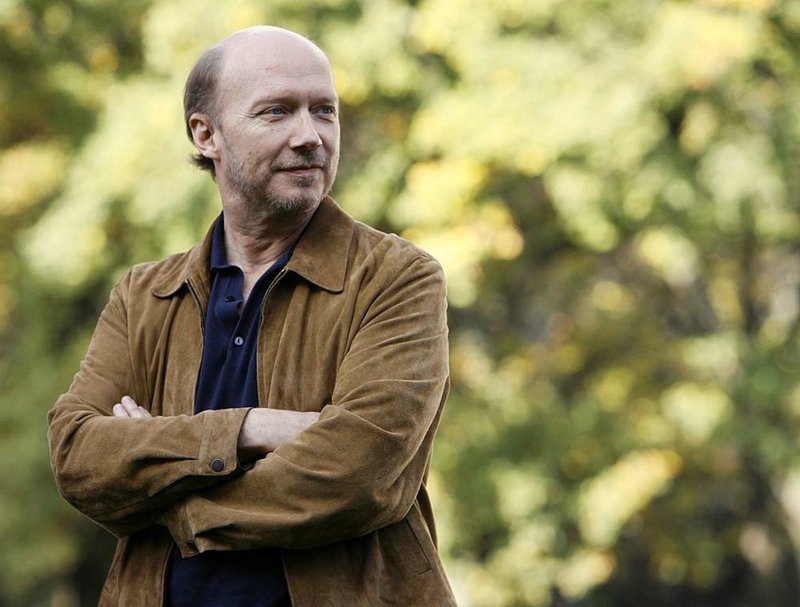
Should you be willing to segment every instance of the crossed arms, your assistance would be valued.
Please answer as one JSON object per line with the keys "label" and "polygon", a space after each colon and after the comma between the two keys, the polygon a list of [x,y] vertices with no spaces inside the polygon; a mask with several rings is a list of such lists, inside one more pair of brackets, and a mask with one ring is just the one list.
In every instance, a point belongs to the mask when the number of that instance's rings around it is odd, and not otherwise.
{"label": "crossed arms", "polygon": [[[252,409],[245,417],[237,441],[237,451],[239,462],[247,464],[263,458],[282,444],[294,438],[319,418],[319,413],[269,409]],[[135,402],[132,397],[125,395],[112,409],[112,415],[117,418],[138,419],[153,418],[149,411]]]}
{"label": "crossed arms", "polygon": [[129,314],[131,293],[141,288],[130,274],[118,285],[100,319],[90,349],[68,393],[61,397],[51,412],[49,434],[52,466],[61,493],[81,511],[120,537],[156,524],[167,526],[184,556],[206,550],[247,549],[267,546],[303,548],[354,538],[402,519],[413,504],[427,469],[434,434],[447,389],[447,339],[443,278],[438,264],[426,257],[417,257],[367,297],[370,303],[344,357],[338,363],[335,388],[328,404],[317,414],[267,409],[221,409],[190,416],[150,416],[145,390],[134,391]]}

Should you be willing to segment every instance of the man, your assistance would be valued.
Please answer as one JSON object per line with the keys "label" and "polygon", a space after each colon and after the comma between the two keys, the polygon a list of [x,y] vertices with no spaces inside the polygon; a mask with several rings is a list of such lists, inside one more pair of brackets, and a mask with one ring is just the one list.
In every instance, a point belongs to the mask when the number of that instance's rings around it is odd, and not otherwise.
{"label": "man", "polygon": [[455,604],[435,548],[435,530],[425,485],[433,439],[448,389],[447,340],[444,280],[438,263],[409,243],[353,221],[327,196],[335,177],[339,154],[338,104],[330,64],[321,50],[300,35],[274,27],[255,27],[235,33],[202,55],[188,79],[184,98],[187,128],[197,151],[195,162],[213,173],[219,187],[223,213],[198,247],[160,262],[135,266],[116,286],[100,318],[88,352],[68,392],[60,397],[49,415],[51,462],[60,491],[73,505],[120,538],[99,604],[143,606],[438,606]]}

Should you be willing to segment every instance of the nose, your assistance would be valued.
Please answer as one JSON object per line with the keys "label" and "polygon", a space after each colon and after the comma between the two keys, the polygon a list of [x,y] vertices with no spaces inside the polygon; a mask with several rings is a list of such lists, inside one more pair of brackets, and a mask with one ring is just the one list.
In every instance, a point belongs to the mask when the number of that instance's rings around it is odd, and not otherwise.
{"label": "nose", "polygon": [[311,114],[307,110],[298,112],[294,127],[294,132],[289,142],[290,146],[295,149],[314,149],[322,145],[322,141]]}

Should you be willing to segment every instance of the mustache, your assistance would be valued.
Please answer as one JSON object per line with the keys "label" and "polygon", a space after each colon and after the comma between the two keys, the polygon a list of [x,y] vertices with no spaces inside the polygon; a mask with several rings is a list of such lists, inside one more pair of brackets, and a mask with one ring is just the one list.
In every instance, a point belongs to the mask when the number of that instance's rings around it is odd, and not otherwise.
{"label": "mustache", "polygon": [[296,170],[315,168],[321,169],[326,166],[327,160],[324,153],[314,150],[307,151],[298,151],[294,159],[279,159],[272,163],[272,169],[277,171]]}

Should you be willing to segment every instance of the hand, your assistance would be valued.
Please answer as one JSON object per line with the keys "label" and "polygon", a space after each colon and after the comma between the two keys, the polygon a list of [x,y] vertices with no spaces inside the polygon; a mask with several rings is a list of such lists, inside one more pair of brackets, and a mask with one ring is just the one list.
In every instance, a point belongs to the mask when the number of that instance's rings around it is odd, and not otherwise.
{"label": "hand", "polygon": [[250,461],[263,458],[282,444],[294,438],[319,419],[319,412],[302,412],[287,410],[253,408],[245,418],[238,439],[238,453],[240,461]]}
{"label": "hand", "polygon": [[127,418],[152,418],[151,414],[147,410],[140,406],[129,396],[126,395],[122,397],[121,402],[114,405],[112,409],[112,414],[114,417]]}

